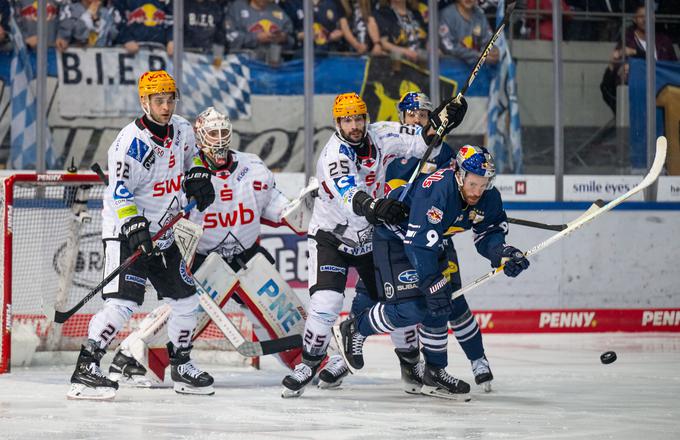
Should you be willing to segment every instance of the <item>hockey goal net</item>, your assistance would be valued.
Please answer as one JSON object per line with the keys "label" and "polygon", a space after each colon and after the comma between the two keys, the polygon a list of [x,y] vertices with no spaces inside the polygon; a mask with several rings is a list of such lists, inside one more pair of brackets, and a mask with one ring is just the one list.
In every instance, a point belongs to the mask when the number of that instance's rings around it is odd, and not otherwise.
{"label": "hockey goal net", "polygon": [[[80,300],[103,279],[104,256],[101,238],[101,223],[102,197],[105,187],[94,174],[16,174],[0,179],[0,230],[2,234],[0,241],[0,294],[2,334],[0,341],[0,373],[9,372],[11,363],[12,344],[34,344],[37,352],[78,350],[87,337],[89,320],[102,306],[101,295],[94,298],[64,324],[56,324],[45,318],[50,305],[58,310],[67,310]],[[115,348],[139,323],[152,310],[160,304],[154,289],[148,282],[144,305],[120,333],[108,350]],[[194,343],[195,348],[207,350],[234,351],[234,357],[239,356],[212,322]],[[228,301],[225,310],[247,338],[253,338],[253,328],[233,301]],[[257,365],[257,358],[241,359],[242,363]],[[12,337],[13,332],[22,335],[21,340]]]}

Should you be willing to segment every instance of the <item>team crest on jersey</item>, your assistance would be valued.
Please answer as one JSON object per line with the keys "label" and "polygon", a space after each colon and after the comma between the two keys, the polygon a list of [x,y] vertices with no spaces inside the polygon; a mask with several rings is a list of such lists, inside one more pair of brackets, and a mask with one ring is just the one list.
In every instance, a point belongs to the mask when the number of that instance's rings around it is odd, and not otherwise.
{"label": "team crest on jersey", "polygon": [[475,209],[474,209],[469,212],[469,216],[468,217],[470,221],[474,224],[481,223],[484,219],[484,214],[480,212]]}
{"label": "team crest on jersey", "polygon": [[351,161],[356,162],[357,156],[356,158],[356,153],[353,149],[348,146],[344,144],[341,144],[339,148],[339,152],[342,154],[346,155]]}
{"label": "team crest on jersey", "polygon": [[149,146],[139,139],[138,138],[134,138],[129,147],[127,153],[127,155],[141,163],[144,157],[149,150]]}
{"label": "team crest on jersey", "polygon": [[426,212],[427,218],[429,223],[433,224],[437,224],[441,222],[443,218],[443,211],[438,208],[434,206],[433,206]]}
{"label": "team crest on jersey", "polygon": [[384,292],[387,299],[391,299],[394,295],[394,290],[393,285],[387,282],[385,283],[384,284]]}
{"label": "team crest on jersey", "polygon": [[179,272],[182,279],[186,284],[192,286],[194,285],[194,281],[192,277],[188,274],[187,267],[185,261],[182,259],[180,262]]}

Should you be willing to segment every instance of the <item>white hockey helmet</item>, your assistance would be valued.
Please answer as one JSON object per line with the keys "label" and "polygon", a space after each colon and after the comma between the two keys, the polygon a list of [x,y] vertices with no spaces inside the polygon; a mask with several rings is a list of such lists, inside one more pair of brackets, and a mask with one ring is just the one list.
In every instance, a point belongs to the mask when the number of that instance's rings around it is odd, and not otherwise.
{"label": "white hockey helmet", "polygon": [[196,119],[194,127],[197,144],[206,157],[212,164],[218,168],[224,166],[227,162],[232,133],[232,125],[228,116],[220,112],[213,107],[209,107],[199,114]]}

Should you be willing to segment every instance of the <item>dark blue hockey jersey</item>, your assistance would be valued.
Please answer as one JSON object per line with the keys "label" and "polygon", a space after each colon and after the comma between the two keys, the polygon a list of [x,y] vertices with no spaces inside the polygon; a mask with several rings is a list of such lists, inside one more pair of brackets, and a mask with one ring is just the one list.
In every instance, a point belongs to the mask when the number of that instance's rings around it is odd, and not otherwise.
{"label": "dark blue hockey jersey", "polygon": [[[444,248],[444,240],[455,233],[472,228],[476,249],[481,255],[489,259],[494,267],[500,266],[500,251],[508,230],[507,219],[499,192],[495,187],[485,191],[477,204],[469,207],[461,197],[455,178],[453,168],[443,168],[427,176],[422,176],[415,181],[404,201],[410,206],[410,215],[408,221],[397,227],[377,226],[374,233],[381,238],[397,241],[403,241],[404,250],[412,266],[418,272],[420,288],[427,286],[441,275],[438,269],[438,260]],[[390,193],[389,197],[398,199],[404,187],[400,187]]]}
{"label": "dark blue hockey jersey", "polygon": [[[410,178],[415,168],[421,159],[415,158],[407,159],[403,158],[394,161],[388,165],[386,172],[386,182],[390,189],[394,189],[406,183]],[[434,163],[436,169],[444,168],[449,166],[451,162],[455,157],[455,153],[451,147],[446,143],[442,143],[440,151],[435,157],[431,157],[428,162]]]}

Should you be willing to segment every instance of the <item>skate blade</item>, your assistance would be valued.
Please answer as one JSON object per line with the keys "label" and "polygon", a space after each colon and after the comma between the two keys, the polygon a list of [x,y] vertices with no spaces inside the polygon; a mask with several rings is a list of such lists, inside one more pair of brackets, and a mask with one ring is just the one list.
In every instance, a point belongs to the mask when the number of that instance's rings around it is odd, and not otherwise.
{"label": "skate blade", "polygon": [[421,394],[439,398],[441,398],[458,401],[464,401],[466,402],[471,400],[470,393],[451,393],[441,388],[436,387],[432,386],[423,385],[421,389]]}
{"label": "skate blade", "polygon": [[153,381],[145,376],[133,376],[131,377],[122,375],[121,373],[109,373],[109,379],[116,382],[121,386],[129,387],[144,388],[150,388],[155,385],[154,381]]}
{"label": "skate blade", "polygon": [[342,385],[343,379],[341,379],[334,382],[326,382],[322,380],[319,380],[318,387],[320,389],[331,390],[335,389],[339,389]]}
{"label": "skate blade", "polygon": [[66,396],[68,400],[92,400],[109,401],[114,399],[116,394],[116,390],[109,387],[94,387],[96,388],[89,387],[83,384],[72,384]]}
{"label": "skate blade", "polygon": [[281,396],[283,398],[297,398],[301,396],[304,392],[305,387],[303,387],[298,390],[293,390],[289,389],[284,386],[282,389]]}
{"label": "skate blade", "polygon": [[356,370],[350,363],[347,357],[344,349],[344,345],[342,343],[342,336],[340,330],[339,324],[332,326],[332,334],[335,341],[339,349],[339,353],[342,357],[348,369],[350,374],[355,374]]}
{"label": "skate blade", "polygon": [[411,394],[417,395],[421,394],[422,385],[419,384],[403,383],[403,388],[406,393]]}
{"label": "skate blade", "polygon": [[487,381],[480,384],[480,385],[485,393],[490,393],[492,390],[492,381]]}
{"label": "skate blade", "polygon": [[175,382],[173,387],[175,392],[179,394],[194,395],[214,395],[215,393],[214,389],[212,385],[204,387],[194,387],[188,384],[183,383]]}

